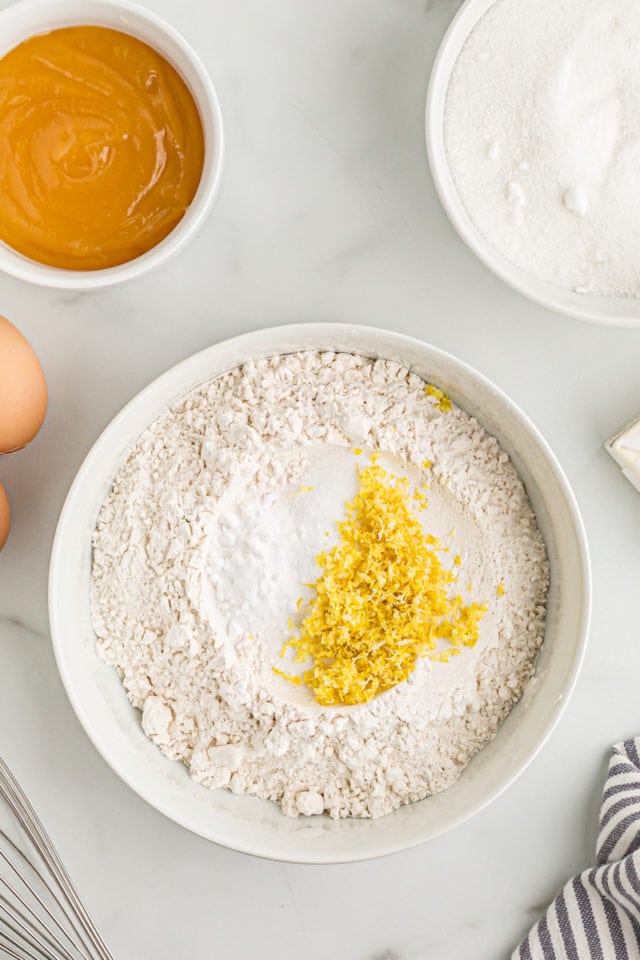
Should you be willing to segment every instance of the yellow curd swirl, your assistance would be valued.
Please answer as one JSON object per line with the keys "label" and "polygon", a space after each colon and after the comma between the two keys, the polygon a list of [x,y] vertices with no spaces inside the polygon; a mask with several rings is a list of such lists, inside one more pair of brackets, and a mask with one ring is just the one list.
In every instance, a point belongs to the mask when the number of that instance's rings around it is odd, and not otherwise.
{"label": "yellow curd swirl", "polygon": [[201,120],[194,98],[175,68],[155,50],[129,34],[98,26],[76,26],[31,37],[0,59],[0,239],[27,257],[47,265],[75,270],[101,269],[128,262],[156,246],[180,222],[196,193],[204,163],[204,140]]}

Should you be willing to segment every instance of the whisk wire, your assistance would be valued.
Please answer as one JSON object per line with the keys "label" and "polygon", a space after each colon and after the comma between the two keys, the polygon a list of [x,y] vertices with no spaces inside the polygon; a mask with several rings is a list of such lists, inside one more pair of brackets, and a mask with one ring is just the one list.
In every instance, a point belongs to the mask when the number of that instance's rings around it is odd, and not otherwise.
{"label": "whisk wire", "polygon": [[[25,952],[24,948],[18,944],[10,937],[6,937],[0,932],[0,948],[2,951],[3,956],[17,960],[41,960],[39,958],[29,952]],[[21,950],[21,953],[17,953],[11,948],[14,947]]]}
{"label": "whisk wire", "polygon": [[[0,829],[0,956],[14,960],[114,960],[111,954],[84,907],[63,864],[34,810],[4,761],[0,757],[0,796],[19,830],[20,847],[4,830]],[[20,848],[26,842],[30,856]]]}
{"label": "whisk wire", "polygon": [[[49,948],[52,944],[45,935],[39,932],[37,926],[21,910],[14,905],[4,896],[0,893],[0,907],[5,915],[0,917],[0,921],[13,935],[18,936],[33,949],[35,949],[49,960],[58,960]],[[16,899],[20,899],[11,888],[7,888]],[[69,960],[69,955],[63,951],[64,960]],[[30,908],[25,904],[28,911]],[[59,952],[58,957],[62,956]]]}
{"label": "whisk wire", "polygon": [[[11,870],[19,879],[60,932],[75,949],[86,949],[87,945],[80,932],[76,929],[73,918],[69,918],[69,924],[80,941],[81,947],[76,943],[46,904],[35,888],[26,878],[14,862],[10,861],[6,854],[0,848],[0,855]],[[24,854],[4,832],[0,830],[0,836],[10,847],[15,857],[20,859],[23,863],[38,879],[64,915],[64,908],[55,891],[47,887],[46,881],[35,865],[30,862]],[[64,945],[43,920],[42,924],[68,960],[75,960]],[[16,898],[21,899],[15,888],[12,893]],[[0,876],[0,882],[8,886],[7,881]],[[27,904],[21,900],[26,909],[30,909]]]}
{"label": "whisk wire", "polygon": [[[0,849],[0,855],[8,865],[15,877],[18,877],[28,892],[62,934],[73,946],[77,947],[73,940],[40,896],[35,888],[15,865],[9,861],[8,857]],[[41,919],[41,924],[46,932],[41,932],[42,938],[53,948],[57,947],[63,954],[66,960],[75,960],[59,937],[46,921],[45,919]],[[8,891],[29,913],[32,909],[25,899],[21,896],[16,887],[15,880],[13,886],[0,876],[0,882]],[[0,830],[0,837],[4,837],[14,850],[17,856],[23,857],[22,852],[18,850],[6,836]],[[46,887],[39,872],[29,864],[31,868],[42,884]],[[28,918],[21,915],[30,929],[34,929],[34,925]],[[55,893],[51,890],[51,895],[59,906]]]}

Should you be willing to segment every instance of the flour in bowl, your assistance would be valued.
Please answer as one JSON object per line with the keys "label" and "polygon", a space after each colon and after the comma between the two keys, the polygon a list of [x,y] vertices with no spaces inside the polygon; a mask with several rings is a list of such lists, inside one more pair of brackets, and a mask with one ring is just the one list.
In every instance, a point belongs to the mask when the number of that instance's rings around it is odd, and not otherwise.
{"label": "flour in bowl", "polygon": [[[173,404],[140,438],[118,474],[100,512],[93,542],[92,613],[99,654],[117,669],[131,703],[140,710],[143,730],[168,757],[184,762],[197,782],[276,801],[286,814],[376,817],[451,786],[477,751],[492,738],[530,679],[544,632],[548,569],[545,547],[522,484],[507,455],[480,424],[399,364],[344,354],[308,352],[250,362],[203,385]],[[318,556],[337,547],[346,505],[357,495],[359,478],[373,463],[383,476],[393,476],[413,496],[424,490],[429,504],[419,515],[429,542],[439,543],[443,579],[450,578],[450,593],[484,603],[477,642],[445,660],[421,655],[407,679],[363,703],[322,706],[303,679],[305,666],[280,653],[292,630],[299,630],[319,576]]]}

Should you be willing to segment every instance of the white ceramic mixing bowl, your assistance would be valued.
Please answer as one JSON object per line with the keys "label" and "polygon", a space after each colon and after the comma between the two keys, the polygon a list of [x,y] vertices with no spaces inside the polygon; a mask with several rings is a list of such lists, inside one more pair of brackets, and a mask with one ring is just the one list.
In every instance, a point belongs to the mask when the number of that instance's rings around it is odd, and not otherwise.
{"label": "white ceramic mixing bowl", "polygon": [[[422,342],[389,331],[338,324],[307,324],[265,329],[216,344],[175,366],[145,389],[114,419],[90,451],[68,494],[55,537],[50,574],[50,620],[56,659],[69,697],[84,728],[107,762],[136,792],[169,817],[202,836],[235,849],[271,858],[302,862],[341,862],[370,858],[406,848],[433,837],[474,814],[502,792],[526,767],[548,736],[559,717],[576,679],[586,640],[590,603],[589,561],[580,515],[564,474],[543,438],[515,405],[488,380],[457,359]],[[551,587],[545,640],[537,664],[536,678],[492,741],[472,761],[455,785],[443,793],[404,807],[381,819],[331,821],[327,816],[288,820],[275,804],[219,790],[210,791],[192,781],[184,767],[167,759],[142,732],[139,713],[131,707],[115,671],[97,656],[90,615],[91,539],[98,511],[124,458],[140,434],[171,402],[199,384],[250,359],[310,349],[342,351],[397,361],[446,390],[457,404],[476,417],[510,455],[525,484],[547,545],[551,566]]]}
{"label": "white ceramic mixing bowl", "polygon": [[135,278],[164,263],[180,251],[198,230],[212,207],[221,181],[224,159],[224,140],[221,110],[211,79],[195,51],[177,31],[154,13],[128,0],[22,0],[0,11],[0,58],[30,36],[60,28],[79,25],[98,25],[128,33],[150,45],[167,59],[181,75],[195,99],[203,126],[205,151],[204,164],[198,189],[185,215],[166,238],[144,254],[126,263],[109,268],[87,271],[62,269],[39,263],[21,254],[0,241],[0,270],[34,284],[71,290],[90,290],[105,287]]}
{"label": "white ceramic mixing bowl", "polygon": [[467,38],[483,15],[492,7],[496,0],[466,0],[454,18],[441,44],[432,70],[426,105],[426,133],[427,151],[434,184],[448,218],[462,239],[487,267],[505,282],[529,298],[551,309],[583,320],[611,325],[640,326],[640,298],[609,297],[578,293],[544,281],[512,264],[486,240],[472,221],[458,194],[447,160],[444,141],[444,120],[447,91],[454,66]]}

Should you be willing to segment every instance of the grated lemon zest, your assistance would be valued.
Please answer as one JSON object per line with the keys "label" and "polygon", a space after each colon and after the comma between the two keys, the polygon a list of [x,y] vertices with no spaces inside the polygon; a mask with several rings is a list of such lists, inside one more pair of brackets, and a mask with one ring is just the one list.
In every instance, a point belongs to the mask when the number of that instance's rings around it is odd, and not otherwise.
{"label": "grated lemon zest", "polygon": [[302,683],[302,677],[298,675],[294,675],[288,674],[276,667],[273,667],[273,673],[277,675],[294,684],[299,685]]}
{"label": "grated lemon zest", "polygon": [[448,412],[452,410],[452,402],[446,393],[434,385],[430,384],[425,387],[425,393],[436,400],[435,406],[442,412]]}
{"label": "grated lemon zest", "polygon": [[366,702],[407,679],[422,656],[445,662],[461,648],[474,646],[479,636],[479,623],[488,607],[474,602],[465,606],[460,595],[450,597],[448,591],[455,578],[443,565],[438,554],[446,549],[436,537],[426,534],[411,508],[414,498],[403,479],[395,478],[372,459],[372,464],[358,471],[359,489],[354,499],[346,504],[345,519],[338,523],[340,543],[315,557],[322,573],[312,586],[316,594],[309,603],[298,634],[288,639],[282,651],[294,649],[296,662],[312,661],[302,677],[320,705],[358,704]]}
{"label": "grated lemon zest", "polygon": [[431,460],[427,459],[423,461],[423,468],[428,470],[432,467],[433,463]]}
{"label": "grated lemon zest", "polygon": [[505,594],[506,590],[504,583],[500,583],[497,587],[497,588],[496,592],[498,596],[502,596]]}
{"label": "grated lemon zest", "polygon": [[362,454],[363,452],[363,448],[358,447],[354,447],[352,451],[354,455],[358,456]]}
{"label": "grated lemon zest", "polygon": [[302,485],[296,490],[288,494],[288,499],[295,499],[301,495],[309,493],[314,490],[314,486]]}

